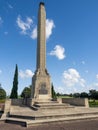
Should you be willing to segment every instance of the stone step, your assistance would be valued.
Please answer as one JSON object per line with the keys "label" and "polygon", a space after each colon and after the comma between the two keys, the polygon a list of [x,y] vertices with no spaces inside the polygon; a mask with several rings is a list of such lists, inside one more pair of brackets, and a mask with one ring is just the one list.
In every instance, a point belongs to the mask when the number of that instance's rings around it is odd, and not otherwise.
{"label": "stone step", "polygon": [[28,127],[28,126],[32,126],[45,124],[49,123],[47,124],[57,122],[63,122],[76,121],[85,120],[89,120],[98,119],[98,114],[93,114],[95,115],[84,115],[80,116],[82,115],[78,116],[70,116],[62,118],[55,118],[49,119],[49,117],[46,121],[46,119],[38,120],[33,120],[29,119],[31,120],[16,118],[12,118],[14,117],[10,118],[8,118],[10,117],[6,118],[6,122],[9,123],[13,123],[22,125]]}
{"label": "stone step", "polygon": [[31,108],[31,109],[35,111],[37,111],[39,108],[34,105],[29,107]]}
{"label": "stone step", "polygon": [[58,103],[58,101],[52,101],[48,100],[50,101],[44,100],[46,101],[42,100],[44,101],[40,100],[39,101],[35,101],[34,104],[51,104]]}
{"label": "stone step", "polygon": [[94,115],[92,116],[86,116],[72,117],[62,118],[56,119],[58,118],[53,119],[41,120],[30,121],[26,123],[26,125],[27,127],[32,126],[39,125],[48,124],[51,123],[49,124],[59,122],[61,122],[59,123],[64,122],[66,122],[64,123],[71,121],[69,122],[74,121],[88,120],[98,119],[98,115]]}
{"label": "stone step", "polygon": [[34,106],[39,107],[50,107],[61,106],[59,107],[66,106],[71,106],[68,104],[61,103],[63,104],[55,103],[51,103],[47,104],[34,104]]}
{"label": "stone step", "polygon": [[36,103],[32,106],[30,107],[34,110],[41,110],[43,109],[52,110],[50,109],[54,110],[52,109],[58,110],[56,109],[61,109],[74,108],[74,107],[68,104],[60,103],[62,104],[58,103],[54,102],[56,103],[48,103],[50,104],[46,103],[40,103],[36,104]]}
{"label": "stone step", "polygon": [[28,120],[24,119],[16,118],[8,118],[10,117],[6,118],[5,122],[8,123],[18,124],[23,126],[26,127],[27,127],[27,121],[29,125],[29,123]]}
{"label": "stone step", "polygon": [[65,110],[66,109],[75,108],[72,106],[67,106],[65,105],[61,106],[63,105],[59,106],[61,105],[54,106],[56,105],[51,106],[53,105],[46,106],[48,105],[36,106],[35,105],[31,107],[33,110],[42,110],[47,109],[48,111],[51,110],[56,110],[60,109]]}
{"label": "stone step", "polygon": [[30,115],[29,116],[25,115],[18,115],[13,114],[11,115],[10,113],[9,118],[16,118],[21,119],[34,120],[42,120],[47,119],[45,120],[50,119],[57,119],[62,118],[75,117],[86,116],[90,116],[94,115],[92,116],[97,115],[98,117],[98,112],[94,112],[90,113],[79,113],[71,114],[57,113],[59,114],[55,113],[48,113],[44,114],[46,113],[37,115],[34,116]]}
{"label": "stone step", "polygon": [[27,119],[34,120],[35,120],[35,116],[29,115],[28,116],[24,114],[25,115],[21,115],[15,114],[17,115],[13,114],[11,114],[10,113],[9,118],[16,118],[21,119],[25,119],[29,120]]}

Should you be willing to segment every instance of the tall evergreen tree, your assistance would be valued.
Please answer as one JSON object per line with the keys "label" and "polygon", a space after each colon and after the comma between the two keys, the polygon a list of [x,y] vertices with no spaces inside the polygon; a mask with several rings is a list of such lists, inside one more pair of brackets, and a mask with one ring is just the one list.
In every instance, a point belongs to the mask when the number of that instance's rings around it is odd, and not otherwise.
{"label": "tall evergreen tree", "polygon": [[51,88],[52,98],[56,98],[56,92],[55,92],[53,84],[52,84]]}
{"label": "tall evergreen tree", "polygon": [[18,89],[18,67],[16,63],[15,73],[14,76],[13,85],[10,97],[12,99],[17,99],[18,97],[18,91],[17,93]]}

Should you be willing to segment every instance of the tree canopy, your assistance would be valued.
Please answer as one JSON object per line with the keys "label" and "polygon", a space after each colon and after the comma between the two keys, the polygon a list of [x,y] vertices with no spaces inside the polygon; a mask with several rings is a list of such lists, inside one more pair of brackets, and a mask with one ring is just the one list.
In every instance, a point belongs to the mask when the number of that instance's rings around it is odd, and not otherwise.
{"label": "tree canopy", "polygon": [[21,95],[21,97],[26,98],[30,98],[31,96],[31,86],[27,87],[25,87],[22,92]]}
{"label": "tree canopy", "polygon": [[6,97],[6,92],[1,86],[0,84],[0,99],[5,99]]}

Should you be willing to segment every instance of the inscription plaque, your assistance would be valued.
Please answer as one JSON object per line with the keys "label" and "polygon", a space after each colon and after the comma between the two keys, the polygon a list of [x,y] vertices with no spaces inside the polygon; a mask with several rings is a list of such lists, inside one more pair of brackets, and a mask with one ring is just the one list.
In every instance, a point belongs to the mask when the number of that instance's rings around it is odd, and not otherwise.
{"label": "inscription plaque", "polygon": [[48,92],[46,88],[46,84],[44,83],[42,84],[41,85],[41,86],[39,90],[39,94],[48,94]]}

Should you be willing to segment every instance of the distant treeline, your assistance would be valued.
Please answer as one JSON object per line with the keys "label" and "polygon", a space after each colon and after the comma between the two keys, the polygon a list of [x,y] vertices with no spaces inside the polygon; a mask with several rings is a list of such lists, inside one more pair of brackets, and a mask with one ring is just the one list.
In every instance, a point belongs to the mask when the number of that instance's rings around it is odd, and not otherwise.
{"label": "distant treeline", "polygon": [[85,98],[94,99],[98,99],[98,91],[94,90],[89,90],[88,94],[87,92],[75,93],[71,94],[73,93],[69,94],[66,94],[56,93],[57,96],[66,96],[78,98]]}

